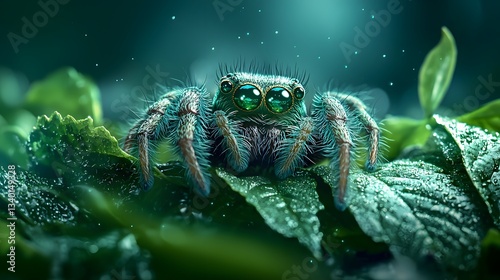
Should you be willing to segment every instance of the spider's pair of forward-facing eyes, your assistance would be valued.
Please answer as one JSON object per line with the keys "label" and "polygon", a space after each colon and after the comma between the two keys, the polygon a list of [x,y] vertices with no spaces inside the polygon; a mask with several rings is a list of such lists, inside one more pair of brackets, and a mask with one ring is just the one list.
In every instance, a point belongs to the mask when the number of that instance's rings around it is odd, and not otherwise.
{"label": "spider's pair of forward-facing eyes", "polygon": [[236,88],[231,80],[227,79],[220,82],[220,92],[227,94],[232,92],[233,103],[240,109],[246,112],[256,110],[261,104],[265,96],[265,105],[270,111],[277,114],[286,112],[292,108],[294,100],[300,100],[305,96],[305,91],[302,86],[297,84],[293,90],[293,95],[287,88],[280,86],[276,86],[272,87],[263,95],[260,89],[256,85],[247,83],[240,85]]}

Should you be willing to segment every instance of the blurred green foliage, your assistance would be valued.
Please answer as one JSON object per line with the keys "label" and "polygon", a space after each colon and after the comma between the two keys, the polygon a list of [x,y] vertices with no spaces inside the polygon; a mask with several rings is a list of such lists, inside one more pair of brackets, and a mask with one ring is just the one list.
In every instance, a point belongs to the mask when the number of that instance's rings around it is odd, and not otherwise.
{"label": "blurred green foliage", "polygon": [[21,92],[23,82],[19,75],[7,69],[0,68],[0,165],[14,164],[27,168],[27,155],[24,146],[32,129],[36,122],[36,116],[50,115],[55,111],[78,118],[91,117],[95,123],[102,124],[102,113],[99,89],[92,80],[82,75],[72,68],[63,68],[50,75],[42,81],[33,83],[26,94]]}

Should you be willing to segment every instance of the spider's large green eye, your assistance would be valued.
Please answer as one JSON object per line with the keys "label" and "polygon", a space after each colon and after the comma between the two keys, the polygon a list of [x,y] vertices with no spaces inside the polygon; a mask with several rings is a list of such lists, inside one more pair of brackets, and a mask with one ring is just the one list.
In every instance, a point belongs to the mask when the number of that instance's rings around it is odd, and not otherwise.
{"label": "spider's large green eye", "polygon": [[262,100],[262,95],[258,88],[253,85],[247,85],[240,86],[234,93],[233,99],[235,104],[241,109],[247,111],[251,111],[257,108],[260,104]]}
{"label": "spider's large green eye", "polygon": [[289,91],[288,91],[282,87],[274,87],[267,92],[266,97],[266,105],[269,109],[270,110],[275,113],[282,113],[288,111],[291,107],[293,103],[292,97]]}

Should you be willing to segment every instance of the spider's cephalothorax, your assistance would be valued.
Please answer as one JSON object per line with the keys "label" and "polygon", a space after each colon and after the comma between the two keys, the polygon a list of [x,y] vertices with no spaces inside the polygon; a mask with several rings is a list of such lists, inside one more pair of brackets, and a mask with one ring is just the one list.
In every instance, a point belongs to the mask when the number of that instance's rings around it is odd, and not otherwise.
{"label": "spider's cephalothorax", "polygon": [[209,100],[209,94],[203,87],[190,87],[173,89],[164,94],[159,100],[149,107],[144,117],[133,126],[125,140],[124,147],[126,151],[134,150],[138,154],[141,184],[146,190],[153,185],[152,164],[152,148],[157,142],[167,139],[184,161],[187,172],[187,177],[201,193],[206,195],[210,192],[209,161],[210,155],[220,155],[225,163],[236,172],[243,172],[251,165],[264,164],[273,168],[276,176],[281,179],[289,176],[298,168],[312,164],[310,158],[315,158],[319,155],[330,160],[330,167],[338,176],[336,200],[337,206],[341,208],[345,207],[344,199],[348,183],[354,141],[357,131],[352,129],[353,124],[361,124],[368,136],[368,157],[364,168],[370,171],[375,170],[379,145],[379,127],[368,113],[362,101],[351,95],[331,91],[319,93],[314,97],[310,116],[304,102],[305,88],[298,79],[274,75],[266,75],[243,72],[234,72],[221,77],[213,101]]}

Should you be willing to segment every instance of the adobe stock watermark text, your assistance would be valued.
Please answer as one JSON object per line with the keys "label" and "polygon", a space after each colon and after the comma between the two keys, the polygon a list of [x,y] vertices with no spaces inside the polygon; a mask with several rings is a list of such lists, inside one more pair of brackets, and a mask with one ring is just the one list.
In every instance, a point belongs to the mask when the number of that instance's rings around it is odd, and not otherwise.
{"label": "adobe stock watermark text", "polygon": [[22,26],[18,32],[12,32],[12,31],[7,34],[7,38],[9,41],[15,53],[19,53],[19,48],[21,44],[28,44],[30,39],[32,39],[38,34],[39,30],[47,25],[49,21],[49,19],[55,17],[59,13],[60,9],[60,5],[65,5],[71,1],[69,0],[39,0],[38,4],[41,9],[36,12],[29,18],[25,16],[21,17]]}
{"label": "adobe stock watermark text", "polygon": [[8,268],[7,268],[9,272],[15,272],[16,264],[16,249],[15,245],[16,241],[16,220],[17,220],[15,212],[16,208],[16,188],[18,183],[17,180],[15,166],[13,165],[9,165],[7,174],[8,190],[8,206],[7,204],[8,210],[7,226],[9,234],[8,233],[7,243],[9,244],[8,249],[7,258]]}

